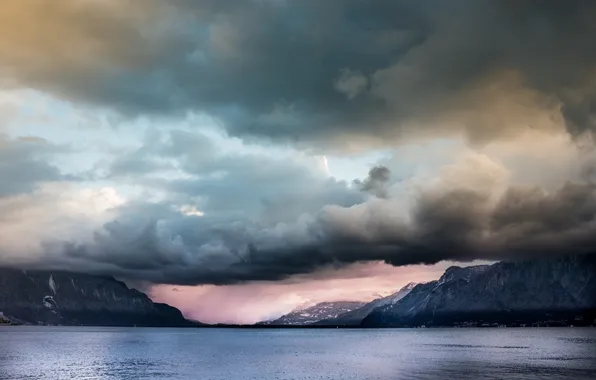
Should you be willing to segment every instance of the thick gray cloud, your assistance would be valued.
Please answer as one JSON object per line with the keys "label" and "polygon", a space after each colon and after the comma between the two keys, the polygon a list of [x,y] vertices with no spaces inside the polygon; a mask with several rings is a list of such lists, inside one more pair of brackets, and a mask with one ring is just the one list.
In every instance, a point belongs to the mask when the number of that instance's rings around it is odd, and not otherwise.
{"label": "thick gray cloud", "polygon": [[56,181],[67,179],[60,172],[58,168],[47,163],[47,159],[51,154],[59,152],[61,150],[44,140],[37,138],[25,138],[11,139],[0,134],[0,198],[14,196],[33,191],[41,182]]}
{"label": "thick gray cloud", "polygon": [[48,248],[44,263],[77,270],[114,274],[128,278],[159,283],[186,284],[229,284],[249,281],[280,280],[292,275],[313,273],[323,268],[338,268],[359,262],[384,261],[393,265],[431,264],[446,260],[466,261],[532,258],[571,253],[592,253],[596,240],[596,189],[592,183],[570,183],[550,192],[537,187],[511,186],[495,199],[490,187],[472,189],[465,186],[430,188],[419,192],[412,207],[405,213],[398,198],[389,196],[385,199],[373,198],[351,206],[327,205],[312,213],[296,214],[293,221],[273,222],[249,217],[230,219],[206,214],[202,217],[184,216],[165,204],[134,203],[122,206],[118,220],[104,226],[89,244],[54,244]]}
{"label": "thick gray cloud", "polygon": [[[82,239],[75,234],[72,240],[45,238],[42,251],[18,261],[19,266],[39,266],[114,275],[142,282],[181,284],[231,284],[252,281],[274,281],[300,274],[313,274],[325,268],[341,268],[355,263],[384,261],[393,265],[430,264],[446,260],[459,261],[513,259],[572,253],[590,253],[596,243],[596,189],[589,177],[578,177],[559,186],[525,186],[507,181],[508,171],[480,153],[470,153],[420,180],[393,175],[391,167],[399,168],[402,163],[397,157],[386,160],[386,166],[374,166],[366,178],[347,183],[327,176],[324,171],[292,159],[267,155],[263,151],[223,153],[206,135],[177,130],[148,133],[142,145],[114,158],[108,169],[106,179],[116,178],[123,184],[142,185],[147,193],[163,194],[156,200],[139,198],[115,204],[110,221],[95,231],[91,239]],[[157,175],[164,171],[164,162],[178,170],[176,179]],[[429,158],[433,165],[448,156]]]}
{"label": "thick gray cloud", "polygon": [[[359,262],[384,261],[397,266],[446,260],[497,259],[591,251],[595,244],[596,197],[589,164],[582,175],[571,174],[560,164],[549,185],[529,187],[503,180],[508,170],[478,159],[463,175],[455,164],[446,168],[447,176],[421,173],[433,186],[400,171],[393,175],[391,165],[374,167],[366,178],[347,183],[287,157],[254,152],[223,152],[204,134],[170,128],[166,121],[202,112],[219,119],[230,136],[297,142],[300,154],[373,144],[397,145],[412,137],[437,138],[453,133],[475,143],[513,136],[529,129],[560,136],[565,127],[574,137],[593,129],[596,92],[596,5],[593,1],[425,0],[364,1],[276,0],[185,1],[99,2],[27,0],[0,4],[0,85],[3,89],[32,88],[102,112],[163,122],[163,130],[151,130],[139,147],[120,153],[89,178],[142,189],[143,195],[122,202],[117,194],[101,192],[95,208],[113,217],[90,238],[45,239],[42,251],[18,262],[116,275],[134,280],[178,284],[224,284],[281,278]],[[48,147],[39,140],[21,139],[0,146],[0,176],[11,180],[0,183],[0,198],[33,191],[39,183],[64,179],[47,159]],[[30,213],[60,222],[56,207]],[[543,157],[538,154],[518,177],[530,172]],[[60,188],[42,196],[44,204],[52,202]],[[81,205],[97,192],[83,190]],[[416,157],[401,165],[415,167]],[[527,135],[523,143],[534,149]]]}
{"label": "thick gray cloud", "polygon": [[354,183],[355,185],[360,187],[362,191],[370,192],[371,193],[378,197],[383,198],[387,197],[387,191],[386,186],[390,180],[390,175],[391,173],[389,169],[383,166],[376,166],[370,170],[368,178],[363,181],[355,180]]}
{"label": "thick gray cloud", "polygon": [[[348,207],[363,202],[366,196],[343,181],[339,181],[312,167],[316,160],[310,158],[303,164],[297,163],[287,157],[272,157],[264,151],[231,153],[222,152],[210,138],[203,134],[181,130],[170,130],[163,133],[155,131],[146,135],[142,146],[117,156],[107,169],[106,179],[130,180],[134,184],[141,184],[168,194],[168,202],[193,205],[209,215],[215,215],[219,218],[258,218],[264,223],[291,222],[300,214],[316,212],[326,205],[336,205]],[[154,175],[176,169],[177,177],[168,179]]]}
{"label": "thick gray cloud", "polygon": [[476,141],[513,133],[526,124],[545,129],[532,116],[537,110],[563,114],[572,133],[594,128],[596,50],[593,41],[596,36],[596,4],[588,0],[556,1],[465,0],[381,1],[348,0],[327,2],[313,0],[287,1],[215,1],[131,2],[61,2],[50,7],[44,0],[25,0],[18,5],[2,4],[0,59],[4,67],[4,84],[39,88],[75,100],[109,107],[125,115],[182,115],[189,110],[207,113],[221,118],[232,134],[305,142],[337,141],[337,133],[376,137],[409,137],[413,129],[426,128],[440,132],[453,128],[428,122],[436,117],[448,117]]}

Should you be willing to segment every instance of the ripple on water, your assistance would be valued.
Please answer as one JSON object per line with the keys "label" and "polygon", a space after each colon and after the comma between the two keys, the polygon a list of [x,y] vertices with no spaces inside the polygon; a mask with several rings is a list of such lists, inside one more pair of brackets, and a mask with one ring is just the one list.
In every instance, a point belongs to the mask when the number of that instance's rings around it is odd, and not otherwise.
{"label": "ripple on water", "polygon": [[426,380],[453,378],[460,380],[493,379],[523,380],[545,378],[584,380],[596,378],[596,329],[427,329],[422,333],[415,330],[273,330],[197,329],[131,329],[15,327],[0,330],[0,379],[79,379],[100,380],[131,379],[290,380],[399,380],[403,379]]}

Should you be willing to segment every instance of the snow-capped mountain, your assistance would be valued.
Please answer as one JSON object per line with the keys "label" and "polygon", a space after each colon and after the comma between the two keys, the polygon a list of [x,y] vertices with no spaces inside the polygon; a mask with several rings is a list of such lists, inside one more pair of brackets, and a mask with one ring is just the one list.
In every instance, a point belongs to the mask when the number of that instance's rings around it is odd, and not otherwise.
{"label": "snow-capped mountain", "polygon": [[374,305],[374,307],[378,307],[393,304],[399,301],[415,288],[419,283],[410,282],[398,291],[388,296],[375,300],[370,303]]}
{"label": "snow-capped mountain", "polygon": [[307,308],[293,311],[275,320],[261,323],[263,324],[272,325],[309,325],[322,320],[334,318],[340,315],[363,306],[365,302],[343,301],[337,301],[335,302],[323,302]]}
{"label": "snow-capped mountain", "polygon": [[320,321],[315,324],[322,325],[341,325],[346,326],[355,325],[359,325],[364,318],[376,308],[394,304],[396,303],[412,291],[418,284],[413,282],[410,282],[398,291],[388,296],[376,299],[371,302],[367,303],[356,309],[344,313],[332,318],[328,318]]}

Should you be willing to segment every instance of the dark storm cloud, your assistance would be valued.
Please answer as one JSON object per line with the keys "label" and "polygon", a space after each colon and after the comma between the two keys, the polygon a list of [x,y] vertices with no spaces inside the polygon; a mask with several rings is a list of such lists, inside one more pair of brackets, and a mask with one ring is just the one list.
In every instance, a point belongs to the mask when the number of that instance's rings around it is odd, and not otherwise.
{"label": "dark storm cloud", "polygon": [[[458,119],[473,140],[497,137],[505,124],[533,122],[526,115],[529,109],[551,109],[558,112],[560,102],[570,131],[577,133],[594,127],[596,48],[593,41],[596,36],[596,3],[588,0],[538,0],[370,1],[350,0],[323,2],[317,0],[283,1],[171,1],[82,3],[70,1],[54,2],[26,0],[17,4],[2,4],[0,58],[5,68],[3,82],[13,86],[37,87],[74,100],[110,107],[126,115],[166,114],[180,116],[190,110],[209,113],[222,119],[231,134],[310,142],[333,139],[338,132],[374,136],[408,137],[407,124],[454,112],[493,113],[489,105],[502,95],[481,92],[503,81],[507,73],[515,73],[515,83],[505,93],[520,92],[515,115]],[[473,107],[462,96],[473,89],[481,99]],[[539,94],[530,96],[519,89],[532,89]]]}
{"label": "dark storm cloud", "polygon": [[574,253],[591,253],[596,243],[596,189],[592,184],[569,183],[552,192],[534,188],[512,187],[494,204],[488,193],[466,189],[422,192],[407,218],[402,217],[392,199],[378,199],[350,207],[325,206],[318,213],[303,216],[291,223],[264,224],[251,219],[219,220],[215,217],[187,217],[172,211],[169,207],[139,203],[122,210],[120,221],[107,224],[90,244],[61,244],[48,247],[47,263],[71,269],[113,274],[132,279],[160,283],[183,284],[228,284],[252,281],[275,281],[292,275],[313,273],[323,268],[340,267],[359,262],[384,261],[393,265],[431,264],[446,260],[457,261],[519,259]]}
{"label": "dark storm cloud", "polygon": [[[375,138],[389,144],[418,133],[433,138],[462,127],[470,140],[481,141],[511,135],[528,126],[549,131],[542,122],[563,114],[567,128],[574,136],[593,129],[596,88],[596,1],[433,0],[411,1],[230,0],[125,2],[112,0],[96,2],[25,0],[0,4],[0,85],[4,88],[34,88],[80,103],[117,112],[124,117],[185,117],[191,110],[220,118],[230,135],[295,141],[309,149],[347,142],[357,146]],[[583,178],[555,190],[512,185],[502,194],[492,193],[492,186],[467,186],[457,177],[435,189],[418,188],[396,195],[390,169],[379,165],[367,177],[349,184],[326,176],[285,157],[275,159],[264,154],[221,154],[204,135],[186,131],[150,131],[140,147],[117,155],[99,178],[143,187],[148,199],[127,202],[113,211],[118,217],[97,230],[90,241],[73,237],[75,242],[46,242],[40,259],[30,264],[116,275],[143,283],[223,284],[276,279],[359,262],[385,261],[394,265],[429,264],[445,260],[503,259],[591,251],[596,243],[596,198],[594,184]],[[45,144],[19,140],[0,148],[0,176],[11,180],[0,182],[0,197],[30,191],[40,182],[61,178],[42,154]]]}
{"label": "dark storm cloud", "polygon": [[355,180],[354,185],[358,186],[362,191],[369,192],[380,198],[384,198],[387,197],[387,191],[386,187],[390,179],[391,173],[389,169],[383,166],[376,166],[370,170],[368,178],[363,181]]}
{"label": "dark storm cloud", "polygon": [[[142,161],[170,157],[184,175],[184,179],[156,179],[151,176],[162,168],[136,169],[127,172],[125,177],[133,184],[143,184],[148,192],[165,191],[165,198],[158,201],[139,200],[127,202],[113,210],[117,217],[96,231],[91,241],[66,242],[48,241],[40,258],[30,261],[32,265],[114,275],[140,282],[183,284],[229,284],[253,281],[275,281],[294,275],[315,273],[324,268],[340,268],[354,263],[384,261],[393,265],[431,264],[446,260],[458,261],[516,259],[572,253],[590,253],[596,243],[596,188],[587,178],[567,183],[558,189],[512,185],[508,189],[498,190],[503,169],[482,156],[453,165],[429,181],[430,186],[412,185],[393,179],[388,166],[373,167],[366,178],[347,183],[328,177],[292,160],[253,153],[222,154],[216,148],[205,156],[194,148],[212,146],[202,135],[175,130],[157,135],[151,133],[142,146],[128,152]],[[183,206],[193,206],[203,214],[185,214]],[[396,191],[396,185],[414,192]]]}

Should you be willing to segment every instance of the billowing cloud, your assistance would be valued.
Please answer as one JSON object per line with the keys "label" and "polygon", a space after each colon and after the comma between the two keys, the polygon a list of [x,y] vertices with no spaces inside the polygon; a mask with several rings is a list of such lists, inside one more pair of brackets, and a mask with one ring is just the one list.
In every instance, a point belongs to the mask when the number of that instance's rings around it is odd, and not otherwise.
{"label": "billowing cloud", "polygon": [[381,198],[385,198],[387,194],[385,186],[390,180],[390,170],[383,166],[376,166],[370,170],[368,178],[363,181],[355,180],[354,183],[356,186],[360,186],[361,190],[369,192]]}
{"label": "billowing cloud", "polygon": [[[592,1],[382,0],[194,1],[73,1],[25,0],[0,4],[0,93],[20,93],[8,103],[0,95],[2,134],[0,144],[0,264],[56,268],[115,275],[140,283],[188,285],[207,284],[234,286],[248,282],[312,280],[324,273],[354,274],[354,267],[382,262],[397,266],[480,259],[493,260],[591,251],[595,244],[596,208],[594,132],[596,88],[596,4]],[[28,100],[32,93],[44,104],[43,118]]]}
{"label": "billowing cloud", "polygon": [[0,198],[10,196],[14,196],[33,191],[39,183],[50,181],[56,181],[68,179],[62,175],[57,167],[47,163],[47,157],[60,151],[61,149],[40,138],[32,137],[22,137],[15,139],[10,138],[4,135],[0,134],[0,183]]}
{"label": "billowing cloud", "polygon": [[[29,265],[36,263],[43,266],[52,265],[52,260],[48,260],[43,256],[50,253],[44,245],[47,242],[62,242],[67,241],[75,236],[82,241],[90,241],[93,230],[97,229],[116,216],[110,212],[115,207],[121,205],[125,202],[123,198],[117,194],[113,188],[80,188],[71,184],[57,183],[42,183],[37,189],[29,193],[0,197],[0,265]],[[59,269],[63,260],[63,252],[59,252],[58,258],[55,262]],[[80,271],[84,271],[84,265],[74,266]]]}
{"label": "billowing cloud", "polygon": [[[552,255],[572,252],[589,253],[595,243],[596,187],[581,171],[555,187],[547,181],[530,186],[514,181],[513,171],[481,151],[457,151],[448,163],[435,167],[432,173],[403,180],[392,179],[390,166],[377,166],[370,171],[368,178],[350,185],[308,170],[297,162],[278,161],[251,156],[212,156],[199,167],[190,165],[185,173],[190,176],[180,187],[180,180],[158,182],[157,189],[166,186],[167,198],[152,202],[137,200],[113,208],[114,220],[94,231],[92,238],[45,242],[44,249],[30,264],[61,266],[70,269],[112,274],[135,280],[185,285],[204,284],[231,284],[255,281],[276,281],[335,268],[344,268],[356,263],[383,261],[398,266],[454,261],[493,260]],[[584,154],[569,141],[558,148],[575,151],[575,166],[583,166]],[[225,175],[209,176],[214,167],[225,168]],[[361,191],[363,187],[376,191],[383,190],[383,197]],[[191,199],[203,199],[201,204],[190,204]],[[184,212],[186,206],[202,212]]]}
{"label": "billowing cloud", "polygon": [[380,144],[421,135],[463,132],[474,142],[514,135],[524,128],[553,129],[553,118],[564,118],[567,129],[575,134],[594,128],[594,115],[596,52],[594,48],[596,5],[590,1],[470,1],[336,1],[328,4],[313,0],[276,2],[258,1],[195,1],[97,2],[27,0],[14,4],[3,4],[0,10],[0,57],[4,74],[1,82],[6,86],[39,88],[61,97],[107,108],[127,116],[158,115],[183,115],[186,111],[203,112],[221,119],[230,134],[291,141],[306,144],[333,141],[336,146],[348,147],[345,136],[366,137]]}

